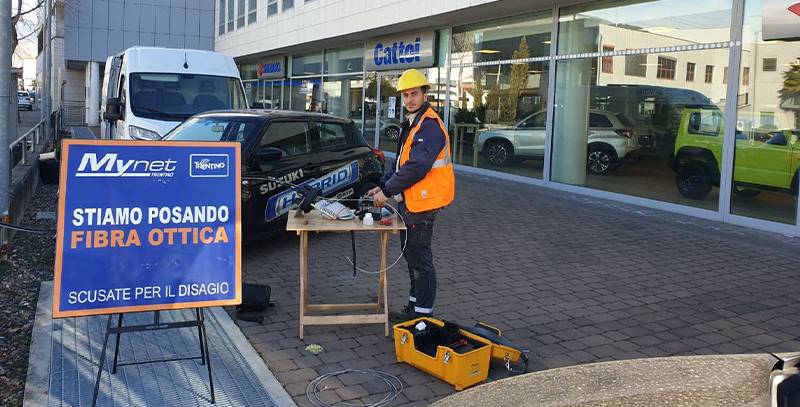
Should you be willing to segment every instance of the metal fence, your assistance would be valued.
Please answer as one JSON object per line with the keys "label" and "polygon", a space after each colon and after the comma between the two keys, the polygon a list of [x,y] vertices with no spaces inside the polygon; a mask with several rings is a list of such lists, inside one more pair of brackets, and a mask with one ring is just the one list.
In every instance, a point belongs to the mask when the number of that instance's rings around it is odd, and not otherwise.
{"label": "metal fence", "polygon": [[[36,147],[49,141],[45,136],[45,120],[42,120],[24,134],[9,144],[9,152],[11,156],[11,169],[20,164],[23,165],[27,164],[28,158],[28,154],[34,152]],[[64,124],[62,119],[64,114],[61,108],[59,110],[52,113],[50,117],[53,134],[58,137]]]}
{"label": "metal fence", "polygon": [[64,101],[62,106],[63,114],[63,121],[65,126],[86,126],[85,116],[86,115],[85,108],[85,101]]}

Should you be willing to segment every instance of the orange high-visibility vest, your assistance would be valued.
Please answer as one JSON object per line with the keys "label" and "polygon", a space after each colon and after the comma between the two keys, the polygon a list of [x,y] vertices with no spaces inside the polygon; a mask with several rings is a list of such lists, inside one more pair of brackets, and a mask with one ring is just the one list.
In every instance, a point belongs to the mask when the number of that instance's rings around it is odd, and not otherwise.
{"label": "orange high-visibility vest", "polygon": [[400,167],[409,160],[413,141],[423,122],[427,118],[435,119],[440,127],[445,138],[445,144],[438,156],[431,169],[424,178],[403,192],[403,198],[407,208],[411,212],[422,212],[441,208],[448,205],[453,201],[455,194],[455,180],[450,150],[448,133],[442,121],[432,108],[428,107],[426,111],[422,113],[417,125],[411,129],[402,147],[398,160]]}

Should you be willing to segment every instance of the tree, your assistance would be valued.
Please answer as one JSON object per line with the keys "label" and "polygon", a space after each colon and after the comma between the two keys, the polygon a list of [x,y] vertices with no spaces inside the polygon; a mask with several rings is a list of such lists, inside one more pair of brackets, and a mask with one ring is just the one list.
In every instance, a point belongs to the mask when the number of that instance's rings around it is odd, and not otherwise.
{"label": "tree", "polygon": [[793,106],[788,108],[795,110],[795,128],[800,129],[800,59],[796,63],[791,63],[789,69],[783,73],[784,82],[783,83],[783,88],[779,91],[781,99],[781,105]]}
{"label": "tree", "polygon": [[[519,64],[513,64],[511,72],[511,77],[509,91],[507,97],[506,110],[503,115],[507,120],[512,121],[516,120],[518,103],[521,92],[527,85],[529,65],[528,63],[523,63]],[[530,57],[530,51],[525,36],[522,36],[518,49],[512,55],[512,59],[522,59]]]}
{"label": "tree", "polygon": [[23,11],[23,0],[17,0],[15,6],[12,10],[12,27],[15,27],[12,31],[12,53],[15,51],[20,41],[22,41],[38,33],[39,28],[36,20],[29,18],[31,15],[43,5],[44,0],[36,0],[36,3],[28,9]]}

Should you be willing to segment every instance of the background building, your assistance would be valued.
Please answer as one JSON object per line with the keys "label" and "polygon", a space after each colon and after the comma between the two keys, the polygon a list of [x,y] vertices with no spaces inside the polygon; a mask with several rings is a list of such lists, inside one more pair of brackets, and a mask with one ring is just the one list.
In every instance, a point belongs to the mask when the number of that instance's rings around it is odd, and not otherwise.
{"label": "background building", "polygon": [[[481,0],[468,1],[216,0],[216,50],[234,56],[254,107],[322,111],[354,119],[373,143],[391,152],[403,112],[395,87],[399,72],[411,66],[424,69],[433,87],[429,99],[448,124],[457,160],[465,169],[535,184],[799,236],[797,175],[800,92],[790,79],[800,75],[800,32],[767,36],[776,13],[788,13],[789,0],[726,0],[584,1],[562,6],[553,1]],[[705,166],[695,175],[709,184],[708,191],[692,192],[686,167],[679,164],[687,151],[705,151]],[[605,158],[612,161],[607,171],[592,170]]]}
{"label": "background building", "polygon": [[[133,46],[152,46],[214,50],[214,0],[79,0],[54,0],[52,35],[53,52],[52,73],[52,97],[54,110],[63,105],[66,119],[71,123],[97,124],[103,68],[107,57]],[[42,78],[42,35],[40,33],[37,77]]]}

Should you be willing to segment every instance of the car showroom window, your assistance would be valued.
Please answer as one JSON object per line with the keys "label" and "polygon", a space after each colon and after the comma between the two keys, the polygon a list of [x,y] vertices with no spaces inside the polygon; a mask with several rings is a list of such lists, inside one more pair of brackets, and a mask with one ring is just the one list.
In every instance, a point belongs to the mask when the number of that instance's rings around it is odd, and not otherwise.
{"label": "car showroom window", "polygon": [[543,112],[539,112],[541,113],[536,114],[527,120],[525,127],[536,128],[544,128],[546,125],[546,114]]}
{"label": "car showroom window", "polygon": [[308,130],[307,123],[303,122],[272,122],[269,126],[261,142],[261,146],[278,148],[282,150],[285,156],[295,156],[305,154],[310,152],[308,141]]}
{"label": "car showroom window", "polygon": [[336,123],[321,123],[319,128],[320,138],[320,148],[323,150],[328,150],[340,148],[348,146],[348,137],[342,124]]}

